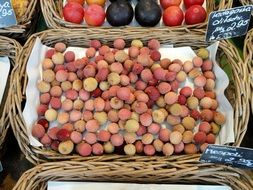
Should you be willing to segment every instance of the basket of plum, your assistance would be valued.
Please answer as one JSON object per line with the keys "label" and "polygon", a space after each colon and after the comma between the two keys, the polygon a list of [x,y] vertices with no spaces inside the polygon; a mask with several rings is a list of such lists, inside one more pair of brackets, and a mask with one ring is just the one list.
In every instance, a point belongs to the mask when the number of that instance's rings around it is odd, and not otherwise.
{"label": "basket of plum", "polygon": [[103,0],[59,0],[55,1],[51,0],[41,0],[41,8],[46,22],[49,28],[85,28],[89,27],[89,30],[93,30],[99,33],[103,31],[97,30],[99,26],[100,29],[121,30],[125,32],[133,32],[134,28],[138,30],[164,32],[169,31],[168,29],[177,31],[189,28],[197,31],[205,29],[209,13],[215,10],[219,9],[232,8],[232,0],[221,0],[217,6],[214,0],[207,1],[203,0],[138,0],[109,0],[111,1]]}
{"label": "basket of plum", "polygon": [[[7,37],[1,36],[0,37],[0,61],[1,67],[0,67],[3,72],[0,78],[1,78],[0,100],[0,148],[2,148],[8,129],[10,125],[8,114],[9,114],[9,109],[12,105],[10,103],[10,90],[13,80],[13,78],[11,74],[11,70],[13,69],[17,62],[17,58],[19,54],[21,47],[19,43],[14,40]],[[3,73],[6,72],[6,74]]]}
{"label": "basket of plum", "polygon": [[[203,165],[198,165],[198,167],[189,167],[193,162],[189,160],[184,160],[184,162],[176,163],[172,165],[168,162],[158,162],[154,163],[148,162],[144,165],[140,162],[117,162],[104,166],[102,162],[91,162],[87,163],[83,162],[68,161],[44,163],[36,166],[23,174],[18,181],[13,190],[44,190],[52,188],[56,186],[59,187],[68,184],[68,188],[80,187],[81,184],[87,184],[87,181],[94,181],[91,185],[105,185],[100,181],[109,182],[116,182],[117,187],[126,187],[127,183],[141,183],[139,184],[129,184],[136,186],[141,188],[143,184],[153,187],[170,183],[175,184],[182,184],[178,188],[189,187],[187,184],[194,184],[215,185],[211,188],[220,188],[216,185],[222,185],[226,188],[236,190],[251,190],[253,186],[252,180],[248,173],[240,169],[233,169],[235,168],[225,166],[208,164]],[[126,182],[121,186],[120,186],[119,182]],[[54,182],[58,183],[53,186]],[[208,189],[209,186],[203,187]],[[147,182],[154,184],[146,184]],[[114,185],[113,183],[109,184],[110,185]],[[60,186],[59,183],[63,183]]]}
{"label": "basket of plum", "polygon": [[[229,143],[239,146],[246,130],[249,117],[248,92],[249,88],[247,66],[242,61],[235,47],[228,41],[221,41],[216,47],[217,53],[213,54],[203,37],[189,33],[178,35],[171,34],[168,38],[143,33],[139,39],[132,35],[110,34],[104,34],[103,38],[97,38],[95,33],[78,29],[68,30],[54,29],[35,34],[30,38],[24,46],[19,61],[19,65],[15,69],[14,84],[12,88],[11,103],[15,105],[11,107],[10,118],[14,133],[24,154],[34,165],[43,162],[64,160],[81,161],[98,161],[110,166],[114,162],[142,162],[145,166],[146,162],[176,162],[180,163],[188,160],[201,165],[198,161],[201,152],[210,144],[218,143],[225,144]],[[227,59],[226,65],[231,73],[229,82],[228,77],[219,78],[223,71],[214,60]],[[230,102],[229,106],[225,104]]]}

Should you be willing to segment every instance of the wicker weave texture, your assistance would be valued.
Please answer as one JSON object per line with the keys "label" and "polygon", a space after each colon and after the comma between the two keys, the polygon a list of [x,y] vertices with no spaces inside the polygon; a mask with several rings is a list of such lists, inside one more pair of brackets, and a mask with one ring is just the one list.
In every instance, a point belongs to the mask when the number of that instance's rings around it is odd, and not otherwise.
{"label": "wicker weave texture", "polygon": [[[19,61],[19,67],[16,68],[15,72],[14,87],[12,88],[11,105],[13,105],[11,111],[11,122],[14,133],[19,143],[21,149],[26,156],[28,160],[35,164],[43,162],[61,160],[77,160],[82,161],[86,160],[95,161],[113,161],[125,159],[125,156],[117,155],[107,155],[96,157],[97,156],[85,158],[75,155],[64,156],[54,151],[50,151],[40,147],[34,147],[30,145],[24,120],[22,114],[22,106],[26,102],[25,92],[28,79],[26,72],[26,65],[34,44],[36,37],[40,37],[43,43],[48,46],[52,46],[57,42],[63,42],[70,46],[88,47],[90,39],[100,39],[104,43],[111,45],[114,39],[122,38],[122,33],[117,31],[113,32],[104,33],[99,36],[98,37],[97,32],[87,31],[77,29],[73,30],[68,30],[54,29],[35,34],[31,36],[23,48]],[[248,102],[249,96],[249,79],[248,70],[245,64],[244,65],[237,50],[229,41],[221,41],[219,47],[219,54],[222,54],[216,58],[218,58],[224,54],[227,58],[230,65],[233,71],[233,81],[231,81],[227,91],[227,96],[234,109],[234,118],[235,146],[239,146],[246,132],[249,116],[249,106]],[[184,46],[190,46],[196,49],[200,47],[205,47],[208,45],[203,40],[203,35],[197,35],[185,32],[179,33],[168,32],[170,33],[162,33],[158,36],[153,33],[147,33],[144,31],[140,31],[133,33],[125,33],[124,38],[128,43],[134,39],[141,39],[145,44],[149,39],[156,38],[163,44],[174,44],[175,47]],[[137,161],[149,160],[151,157],[140,156],[136,156],[132,158]],[[182,156],[172,156],[176,158],[187,159],[187,154]],[[165,160],[168,158],[162,157],[154,157],[156,159],[161,160]]]}
{"label": "wicker weave texture", "polygon": [[[71,23],[64,20],[62,11],[63,5],[62,0],[40,0],[41,8],[43,14],[47,25],[48,27],[53,29],[62,28],[86,28],[86,26],[88,30],[92,30],[95,32],[97,28],[88,27],[85,25]],[[207,14],[208,14],[214,10],[221,9],[231,8],[233,3],[233,0],[221,0],[219,5],[216,8],[215,4],[215,0],[208,0],[207,2],[206,0],[207,6]],[[207,21],[203,23],[194,25],[187,25],[176,27],[169,28],[170,30],[177,31],[183,30],[194,29],[201,31],[205,31],[207,25]],[[133,28],[137,30],[138,30],[143,27],[137,27],[128,26],[124,27],[99,27],[105,30],[111,29],[113,28],[117,30],[118,31],[126,32],[130,32]],[[154,30],[163,31],[169,30],[168,29],[168,27],[164,26],[160,26],[162,27],[151,27],[145,28],[146,32],[150,32]]]}
{"label": "wicker weave texture", "polygon": [[184,160],[172,159],[168,162],[160,161],[155,162],[151,161],[143,162],[132,162],[128,163],[124,162],[116,162],[106,165],[102,162],[71,162],[45,163],[37,166],[29,170],[22,175],[13,190],[47,190],[47,182],[51,180],[58,181],[93,181],[116,182],[157,183],[176,183],[195,184],[193,183],[202,184],[217,184],[230,186],[234,190],[253,190],[253,182],[251,177],[245,171],[229,167],[219,165],[205,164],[197,164],[198,156],[193,156],[188,160]]}
{"label": "wicker weave texture", "polygon": [[[11,106],[10,103],[10,95],[11,91],[10,91],[12,84],[13,80],[13,76],[10,72],[6,86],[4,96],[3,94],[2,102],[0,108],[0,149],[2,145],[6,136],[8,129],[10,125],[8,114]],[[17,61],[21,48],[20,44],[14,40],[6,37],[0,36],[0,56],[8,56],[10,60],[11,64],[11,68],[13,68],[17,67],[16,62],[17,64]]]}
{"label": "wicker weave texture", "polygon": [[0,35],[3,35],[14,38],[24,38],[29,36],[35,27],[37,25],[33,23],[36,19],[34,18],[37,18],[38,14],[36,14],[38,11],[38,4],[39,6],[38,0],[30,0],[26,11],[24,15],[16,21],[18,21],[18,23],[17,25],[3,28],[0,29]]}
{"label": "wicker weave texture", "polygon": [[252,5],[253,4],[253,0],[240,0],[241,4],[244,5]]}
{"label": "wicker weave texture", "polygon": [[245,39],[244,46],[244,59],[245,63],[247,63],[249,71],[250,77],[251,90],[250,95],[251,109],[253,113],[253,29],[251,29],[247,34]]}

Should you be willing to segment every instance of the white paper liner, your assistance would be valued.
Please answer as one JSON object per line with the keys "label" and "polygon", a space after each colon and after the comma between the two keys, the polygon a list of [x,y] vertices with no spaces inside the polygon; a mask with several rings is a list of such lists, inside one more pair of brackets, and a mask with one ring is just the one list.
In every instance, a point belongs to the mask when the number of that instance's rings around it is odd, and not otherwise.
{"label": "white paper liner", "polygon": [[7,82],[10,69],[10,61],[8,57],[7,56],[1,57],[0,58],[0,106],[1,104],[4,93],[6,85]]}
{"label": "white paper liner", "polygon": [[[38,37],[35,42],[34,47],[32,51],[28,61],[26,70],[28,77],[28,82],[26,90],[26,104],[23,112],[23,116],[27,127],[29,139],[32,146],[41,146],[43,145],[35,138],[31,135],[31,130],[32,126],[38,118],[37,112],[37,108],[39,104],[39,96],[40,94],[37,88],[37,82],[42,79],[42,69],[41,62],[43,61],[46,51],[51,48],[42,44],[40,39]],[[216,94],[219,105],[218,110],[225,114],[226,118],[226,123],[222,127],[220,133],[216,139],[216,143],[221,145],[234,142],[233,117],[233,109],[229,102],[225,96],[224,91],[227,87],[229,83],[229,80],[225,72],[220,68],[216,62],[215,57],[219,43],[218,41],[212,45],[208,47],[210,54],[210,58],[214,63],[214,68],[213,70],[216,76],[216,86],[215,90],[217,94]],[[161,54],[161,58],[178,59],[183,61],[192,60],[192,58],[196,56],[195,52],[189,47],[183,47],[175,48],[166,46],[166,48],[162,47],[159,50]],[[68,47],[67,50],[74,51],[77,59],[85,56],[86,48]],[[186,85],[193,88],[194,86],[192,82],[191,83],[187,77],[186,83],[180,85],[182,86]],[[168,124],[162,124],[162,127],[168,127]],[[55,123],[50,123],[50,127],[55,126]],[[106,128],[106,123],[105,125],[100,128]],[[198,130],[196,126],[195,131]]]}
{"label": "white paper liner", "polygon": [[218,185],[187,185],[167,184],[148,184],[118,183],[112,183],[92,182],[71,182],[53,181],[49,181],[48,184],[47,190],[82,190],[86,189],[99,190],[166,190],[180,190],[184,189],[191,190],[232,190],[231,187]]}
{"label": "white paper liner", "polygon": [[[132,22],[128,25],[126,26],[131,26],[135,27],[140,26],[138,22],[136,20],[134,15]],[[131,0],[130,3],[132,5],[134,12],[135,10],[135,6],[137,5],[138,1],[136,0]],[[153,27],[166,26],[163,22],[163,19],[162,16],[158,24],[155,26]],[[181,8],[185,16],[186,7],[185,9],[184,3],[182,0],[181,3],[179,7]],[[109,0],[106,0],[105,7],[104,5],[104,10],[106,11],[108,7],[111,3]],[[105,21],[102,26],[107,26],[105,27],[111,26],[106,19],[105,17]],[[205,0],[202,6],[206,11],[206,2]],[[160,5],[160,1],[157,1],[157,2],[160,7],[162,11],[162,15],[164,11],[163,9]],[[85,19],[80,25],[88,26],[85,21]],[[64,0],[63,3],[64,6],[63,7],[67,4],[67,0]],[[185,20],[183,20],[182,24],[183,25],[181,26],[186,25]],[[85,10],[88,6],[86,3],[84,6]]]}

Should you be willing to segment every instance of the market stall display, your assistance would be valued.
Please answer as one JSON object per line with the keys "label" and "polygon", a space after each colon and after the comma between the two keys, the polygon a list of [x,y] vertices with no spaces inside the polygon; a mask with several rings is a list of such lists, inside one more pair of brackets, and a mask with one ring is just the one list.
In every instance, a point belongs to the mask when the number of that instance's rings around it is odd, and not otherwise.
{"label": "market stall display", "polygon": [[6,37],[0,36],[0,61],[1,75],[0,80],[1,78],[0,99],[0,149],[4,141],[9,127],[10,127],[9,116],[8,117],[10,106],[11,108],[10,99],[11,90],[13,79],[13,75],[11,75],[11,70],[16,67],[17,59],[21,50],[21,47],[19,43],[12,39]]}
{"label": "market stall display", "polygon": [[38,16],[38,1],[34,0],[29,1],[27,0],[11,0],[12,6],[14,10],[16,17],[17,21],[17,25],[12,26],[8,27],[0,28],[0,35],[2,35],[17,39],[27,38],[30,35],[34,32],[36,25],[36,19]]}
{"label": "market stall display", "polygon": [[251,85],[251,90],[250,95],[251,93],[250,99],[251,105],[251,109],[253,112],[253,95],[252,91],[253,87],[253,29],[252,29],[250,30],[249,30],[246,36],[244,43],[244,49],[243,54],[244,52],[244,60],[246,64],[247,62],[250,77],[249,80],[249,81]]}
{"label": "market stall display", "polygon": [[[126,42],[122,39],[115,39],[111,48],[97,40],[91,40],[90,47],[82,49],[74,47],[68,47],[62,42],[56,43],[53,49],[42,45],[37,39],[27,65],[28,82],[26,92],[26,102],[23,114],[28,130],[32,132],[31,145],[41,145],[38,141],[46,147],[58,151],[62,154],[71,154],[75,148],[80,156],[99,155],[106,153],[113,153],[115,148],[123,147],[125,154],[130,155],[143,153],[150,156],[160,152],[168,156],[174,153],[196,153],[199,145],[202,152],[208,144],[221,143],[233,142],[233,134],[229,129],[232,124],[228,122],[233,120],[233,109],[224,95],[223,91],[229,83],[225,73],[218,67],[214,60],[216,43],[206,49],[199,49],[196,56],[191,49],[183,48],[161,48],[159,41],[154,39],[149,40],[146,47],[140,40],[133,40],[129,49],[125,48]],[[35,64],[33,57],[46,54]],[[42,64],[42,70],[33,70],[32,67],[39,68]],[[46,51],[35,51],[44,47]],[[221,137],[227,135],[227,140]],[[38,98],[41,102],[35,103]],[[32,98],[29,94],[33,94]]]}
{"label": "market stall display", "polygon": [[[81,30],[50,30],[33,35],[24,46],[19,62],[21,66],[15,69],[15,85],[13,88],[12,102],[16,105],[11,111],[11,121],[14,133],[19,143],[21,149],[24,153],[29,161],[35,164],[38,163],[52,160],[72,160],[109,161],[128,160],[128,156],[112,154],[100,156],[81,157],[75,154],[64,155],[46,148],[34,146],[30,144],[31,135],[31,131],[27,131],[27,127],[23,115],[21,106],[27,101],[25,94],[27,89],[28,81],[28,77],[26,71],[27,64],[37,37],[40,37],[43,44],[52,47],[54,47],[57,42],[63,42],[68,46],[81,47],[88,47],[92,39],[99,39],[104,44],[106,44],[112,47],[113,41],[122,37],[121,33],[105,34],[98,38],[98,36],[90,31],[89,32]],[[226,95],[233,107],[234,111],[233,127],[234,131],[234,145],[239,146],[246,131],[249,117],[249,107],[247,103],[249,97],[248,90],[249,86],[246,66],[238,63],[243,63],[235,47],[229,41],[220,41],[219,48],[216,59],[220,60],[221,56],[226,56],[228,63],[231,67],[232,71],[231,79]],[[151,39],[158,38],[162,46],[168,44],[173,44],[175,47],[190,46],[194,49],[197,49],[209,46],[203,40],[202,36],[186,33],[171,33],[169,36],[161,34],[159,38],[154,34],[142,34],[134,35],[130,34],[125,34],[124,39],[127,45],[132,41],[138,39],[138,35],[145,45]],[[138,161],[143,161],[153,159],[166,161],[172,159],[184,160],[189,159],[193,156],[191,155],[176,155],[169,157],[165,157],[155,156],[151,157],[141,156],[133,156],[131,159]],[[61,43],[56,47],[60,49],[63,47]],[[41,121],[38,126],[44,125],[46,123]],[[105,166],[110,163],[104,162]],[[65,138],[63,132],[61,137]],[[47,55],[50,56],[50,50]],[[196,153],[195,151],[191,151],[191,153]],[[48,114],[51,118],[52,114]],[[178,129],[180,132],[180,125]],[[37,137],[36,133],[33,134]],[[169,144],[167,148],[169,149]]]}
{"label": "market stall display", "polygon": [[242,170],[220,165],[204,164],[197,164],[198,156],[193,156],[188,160],[181,161],[172,159],[167,162],[162,161],[154,162],[151,160],[146,160],[145,164],[142,162],[123,162],[119,160],[119,162],[112,163],[108,166],[104,166],[104,162],[69,162],[45,163],[37,166],[29,170],[22,175],[13,190],[42,190],[47,189],[47,185],[49,181],[93,181],[139,183],[150,183],[161,184],[165,183],[180,184],[199,184],[226,185],[230,187],[234,190],[251,190],[253,187],[253,181],[249,174]]}
{"label": "market stall display", "polygon": [[[124,32],[130,32],[134,29],[157,32],[173,30],[178,31],[188,29],[195,29],[198,31],[206,27],[208,15],[212,10],[231,8],[233,1],[229,0],[222,0],[218,6],[215,5],[215,1],[190,1],[186,0],[168,1],[161,0],[161,1],[103,1],[94,1],[90,0],[86,1],[65,1],[59,0],[55,1],[51,0],[50,1],[40,0],[41,8],[48,27],[53,29],[60,28],[88,28],[95,31],[98,29],[91,26],[98,26],[102,29],[118,30]],[[171,28],[171,27],[176,26],[178,27]],[[199,13],[195,15],[194,13]]]}

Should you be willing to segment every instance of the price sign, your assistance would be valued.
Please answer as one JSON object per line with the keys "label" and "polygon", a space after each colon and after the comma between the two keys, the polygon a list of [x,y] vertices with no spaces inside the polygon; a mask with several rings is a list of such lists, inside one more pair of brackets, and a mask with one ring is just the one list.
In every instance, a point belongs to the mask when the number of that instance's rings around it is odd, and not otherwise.
{"label": "price sign", "polygon": [[200,159],[201,162],[222,164],[229,165],[230,165],[234,167],[242,168],[246,168],[253,169],[253,149],[237,147],[228,146],[214,145],[209,145],[201,156]]}
{"label": "price sign", "polygon": [[230,38],[243,35],[247,32],[250,21],[251,13],[253,8],[252,4],[248,6],[244,6],[218,11],[212,12],[210,13],[206,35],[206,41],[210,41],[223,39]]}
{"label": "price sign", "polygon": [[11,0],[0,0],[0,28],[9,27],[9,26],[16,25],[17,23],[17,22],[14,10],[13,11],[12,5],[10,1]]}

